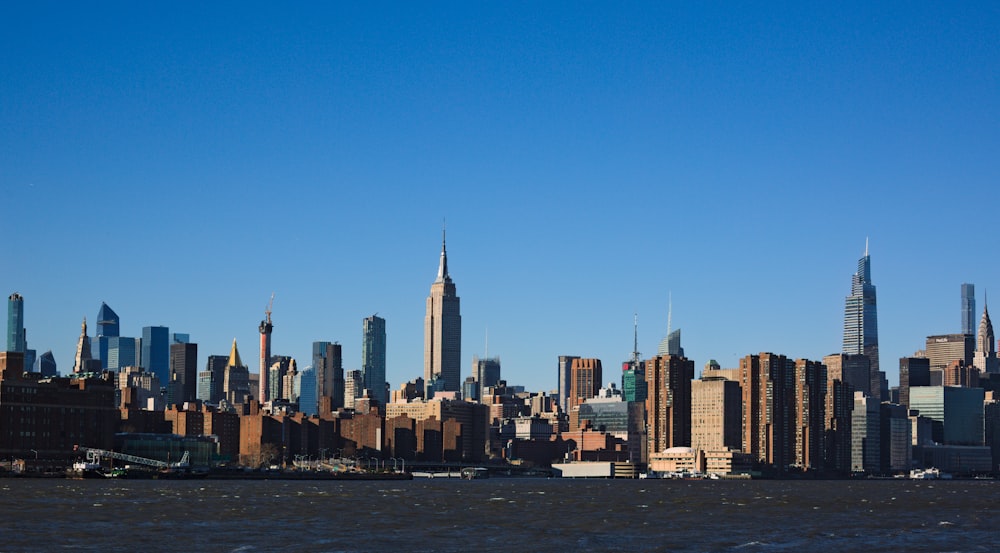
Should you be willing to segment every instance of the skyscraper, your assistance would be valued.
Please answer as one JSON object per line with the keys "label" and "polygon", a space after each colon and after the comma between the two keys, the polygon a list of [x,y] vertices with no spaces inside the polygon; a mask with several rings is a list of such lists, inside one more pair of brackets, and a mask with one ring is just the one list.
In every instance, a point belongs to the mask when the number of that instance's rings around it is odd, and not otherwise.
{"label": "skyscraper", "polygon": [[163,385],[167,385],[170,381],[169,360],[170,356],[169,343],[169,328],[164,326],[148,326],[143,328],[141,347],[141,366],[148,372],[155,374]]}
{"label": "skyscraper", "polygon": [[78,340],[77,348],[74,362],[73,373],[82,373],[89,372],[90,365],[88,362],[92,359],[90,338],[87,333],[87,326],[86,319],[84,316],[81,328],[81,334]]}
{"label": "skyscraper", "polygon": [[493,387],[498,385],[501,375],[501,364],[499,356],[478,358],[480,357],[474,355],[472,368],[477,385],[477,395],[480,400],[484,397],[484,389],[488,387]]}
{"label": "skyscraper", "polygon": [[24,326],[24,312],[23,297],[16,292],[9,296],[8,309],[8,323],[7,327],[8,331],[6,351],[23,353],[27,350],[26,343],[26,332]]}
{"label": "skyscraper", "polygon": [[979,326],[977,335],[976,346],[973,359],[973,365],[981,371],[987,373],[991,373],[1000,372],[1000,369],[996,353],[994,332],[988,312],[988,308],[984,303],[984,309]]}
{"label": "skyscraper", "polygon": [[269,395],[270,387],[268,386],[269,378],[268,371],[270,366],[271,350],[271,336],[273,327],[271,316],[274,297],[272,293],[271,301],[265,311],[265,319],[260,322],[259,329],[260,334],[259,379],[260,384],[259,391],[259,402],[263,404],[270,399]]}
{"label": "skyscraper", "polygon": [[562,412],[567,413],[569,412],[568,398],[572,387],[572,374],[571,369],[573,361],[580,358],[577,356],[559,356],[558,367],[557,401]]}
{"label": "skyscraper", "polygon": [[169,346],[169,359],[171,380],[170,385],[174,393],[170,399],[174,405],[196,400],[197,394],[197,344],[191,343],[176,343]]}
{"label": "skyscraper", "polygon": [[363,379],[363,386],[370,391],[371,396],[383,409],[388,401],[388,392],[386,384],[386,341],[385,320],[375,315],[363,319],[363,332],[362,365],[361,372]]}
{"label": "skyscraper", "polygon": [[444,391],[460,391],[461,333],[460,299],[456,294],[456,288],[448,272],[444,233],[437,279],[432,283],[429,296],[426,301],[426,312],[424,330],[424,379],[427,386],[431,386],[431,381],[442,380]]}
{"label": "skyscraper", "polygon": [[846,297],[844,323],[843,352],[849,354],[863,354],[869,358],[871,372],[871,394],[876,400],[880,400],[881,377],[879,370],[879,359],[877,317],[876,287],[872,284],[870,258],[866,239],[866,248],[864,256],[858,260],[858,270],[852,277],[851,295]]}
{"label": "skyscraper", "polygon": [[666,448],[691,445],[691,392],[694,375],[694,362],[682,356],[664,355],[655,357],[645,362],[645,371],[647,387],[646,409],[648,425],[648,451],[650,455],[661,452]]}
{"label": "skyscraper", "polygon": [[570,368],[571,382],[569,394],[567,401],[567,413],[588,399],[598,396],[602,381],[602,369],[601,360],[592,358],[574,358]]}
{"label": "skyscraper", "polygon": [[667,334],[660,343],[657,352],[657,356],[671,355],[683,357],[685,352],[681,346],[681,329],[671,330],[672,320],[672,299],[668,305],[668,313]]}
{"label": "skyscraper", "polygon": [[94,353],[101,362],[102,369],[108,369],[109,366],[108,359],[109,342],[111,337],[119,337],[120,325],[120,320],[118,316],[106,303],[102,302],[97,318],[97,331],[94,346],[96,350]]}
{"label": "skyscraper", "polygon": [[238,405],[243,403],[248,397],[250,392],[249,373],[248,369],[243,363],[238,351],[236,339],[234,338],[226,367],[224,373],[222,388],[224,399],[232,405]]}
{"label": "skyscraper", "polygon": [[[344,407],[344,397],[345,381],[342,360],[342,348],[340,344],[335,342],[318,341],[313,343],[313,350],[312,365],[315,371],[316,379],[316,390],[317,412],[320,416],[328,415],[340,408]],[[324,409],[324,399],[329,405],[328,409]]]}
{"label": "skyscraper", "polygon": [[966,283],[962,283],[961,289],[962,334],[974,334],[975,330],[974,319],[976,310],[975,307],[975,297],[974,284]]}

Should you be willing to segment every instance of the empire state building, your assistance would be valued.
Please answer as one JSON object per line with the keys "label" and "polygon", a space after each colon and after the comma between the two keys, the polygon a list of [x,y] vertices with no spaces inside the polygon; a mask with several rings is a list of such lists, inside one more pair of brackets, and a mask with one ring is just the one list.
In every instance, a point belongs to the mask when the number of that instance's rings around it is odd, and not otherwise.
{"label": "empire state building", "polygon": [[460,299],[456,294],[456,288],[448,272],[444,233],[443,232],[439,267],[436,280],[432,283],[429,296],[426,301],[426,310],[424,330],[424,378],[426,390],[460,391],[461,343],[461,328]]}

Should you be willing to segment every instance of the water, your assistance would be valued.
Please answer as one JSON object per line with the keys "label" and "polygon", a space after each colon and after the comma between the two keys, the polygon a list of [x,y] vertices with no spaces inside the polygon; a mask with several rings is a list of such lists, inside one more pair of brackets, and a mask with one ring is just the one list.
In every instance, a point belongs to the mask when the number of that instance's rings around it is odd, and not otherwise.
{"label": "water", "polygon": [[273,551],[358,552],[398,551],[429,552],[503,551],[711,551],[743,553],[809,551],[995,551],[998,481],[714,481],[498,479],[474,481],[443,479],[403,481],[202,481],[0,480],[0,551],[158,551],[269,552]]}

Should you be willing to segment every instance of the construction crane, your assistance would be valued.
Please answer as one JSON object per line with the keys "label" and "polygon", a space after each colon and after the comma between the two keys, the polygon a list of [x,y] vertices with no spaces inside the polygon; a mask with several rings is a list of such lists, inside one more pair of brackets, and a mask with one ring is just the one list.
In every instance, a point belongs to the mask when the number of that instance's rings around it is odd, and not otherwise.
{"label": "construction crane", "polygon": [[190,468],[190,455],[188,451],[185,451],[181,459],[176,462],[168,462],[115,452],[101,449],[84,447],[77,447],[76,450],[85,452],[88,462],[97,464],[103,459],[113,459],[164,469],[185,469]]}
{"label": "construction crane", "polygon": [[273,305],[273,301],[276,293],[272,293],[270,300],[265,310],[266,320],[267,324],[271,324],[271,316]]}

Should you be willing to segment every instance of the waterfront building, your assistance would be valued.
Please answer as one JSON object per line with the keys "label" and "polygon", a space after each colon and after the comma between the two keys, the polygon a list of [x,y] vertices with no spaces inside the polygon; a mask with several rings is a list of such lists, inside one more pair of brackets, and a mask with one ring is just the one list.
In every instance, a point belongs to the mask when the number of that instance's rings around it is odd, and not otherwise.
{"label": "waterfront building", "polygon": [[912,447],[911,424],[906,407],[901,405],[884,402],[880,405],[880,473],[885,474],[909,474],[912,456]]}
{"label": "waterfront building", "polygon": [[[645,436],[645,406],[640,403],[624,401],[621,394],[609,387],[604,389],[599,396],[584,401],[571,415],[570,432],[588,429],[609,434],[627,444],[627,456],[623,459],[638,463],[642,462]],[[551,430],[551,423],[545,423]]]}
{"label": "waterfront building", "polygon": [[694,376],[694,362],[684,357],[671,355],[656,356],[645,362],[645,372],[647,380],[648,392],[646,407],[648,429],[647,438],[649,455],[674,446],[691,446],[691,422],[692,380]]}
{"label": "waterfront building", "polygon": [[880,405],[874,398],[867,396],[862,392],[855,392],[853,409],[851,415],[852,428],[851,437],[851,472],[879,473],[881,466],[881,436]]}
{"label": "waterfront building", "polygon": [[597,396],[602,382],[602,369],[600,360],[591,358],[577,358],[572,361],[570,369],[571,381],[570,393],[567,402],[568,412],[588,399]]}
{"label": "waterfront building", "polygon": [[691,447],[703,450],[720,450],[725,449],[742,450],[742,426],[741,391],[739,382],[717,377],[704,377],[691,382]]}
{"label": "waterfront building", "polygon": [[791,448],[792,465],[805,469],[818,469],[823,467],[825,448],[824,436],[826,419],[825,412],[828,380],[826,366],[820,362],[803,359],[797,359],[794,363],[792,407],[789,414],[793,422],[788,436],[792,441]]}
{"label": "waterfront building", "polygon": [[[327,416],[338,409],[345,407],[344,400],[345,381],[342,360],[342,347],[338,342],[315,341],[313,345],[312,365],[316,374],[317,413],[321,416]],[[321,408],[325,403],[329,404],[328,411]],[[326,403],[323,398],[327,398]]]}
{"label": "waterfront building", "polygon": [[388,401],[388,392],[386,378],[386,328],[385,319],[373,314],[363,320],[362,366],[361,371],[363,379],[363,387],[369,390],[371,396],[383,407]]}
{"label": "waterfront building", "polygon": [[792,367],[785,356],[765,352],[758,355],[748,355],[740,360],[740,384],[743,397],[743,449],[755,459],[765,464],[783,468],[789,463],[788,438],[789,400],[788,396]]}
{"label": "waterfront building", "polygon": [[[460,460],[476,462],[483,460],[486,451],[489,408],[485,405],[458,400],[446,399],[433,399],[428,401],[420,400],[390,403],[386,408],[386,419],[406,416],[416,421],[418,459],[422,453],[431,457],[437,456],[432,452],[442,451],[443,446],[439,445],[442,439],[447,443],[454,442],[458,444]],[[447,425],[449,420],[454,421],[452,426]]]}
{"label": "waterfront building", "polygon": [[984,309],[977,332],[976,346],[973,357],[973,365],[983,373],[996,373],[1000,372],[1000,363],[997,358],[995,337],[991,321],[988,312],[988,308],[984,303]]}
{"label": "waterfront building", "polygon": [[456,287],[449,274],[448,269],[444,235],[443,235],[439,267],[436,280],[432,283],[429,296],[427,297],[424,330],[424,381],[429,386],[436,380],[440,380],[445,391],[460,391],[461,333],[460,299],[456,293]]}
{"label": "waterfront building", "polygon": [[910,408],[919,412],[919,414],[932,420],[932,438],[934,442],[947,445],[972,446],[982,446],[984,442],[984,409],[985,391],[981,388],[975,388],[946,386],[922,386],[910,388]]}
{"label": "waterfront building", "polygon": [[197,398],[197,354],[198,349],[196,343],[174,343],[169,346],[169,360],[171,380],[171,385],[176,387],[177,395],[170,398],[169,404],[175,404],[193,401]]}
{"label": "waterfront building", "polygon": [[557,402],[563,413],[568,413],[569,409],[568,403],[570,395],[570,390],[572,386],[572,373],[571,369],[573,361],[580,358],[577,356],[564,355],[559,357],[558,365]]}
{"label": "waterfront building", "polygon": [[499,356],[478,358],[480,357],[474,355],[472,369],[478,387],[476,397],[480,398],[484,397],[483,391],[487,388],[496,386],[500,382],[501,374],[501,364]]}
{"label": "waterfront building", "polygon": [[930,359],[925,357],[904,357],[899,359],[899,403],[908,409],[910,408],[910,388],[918,386],[930,386]]}
{"label": "waterfront building", "polygon": [[964,282],[961,286],[961,334],[975,334],[974,318],[976,310],[975,305],[975,289],[974,284]]}
{"label": "waterfront building", "polygon": [[149,372],[156,374],[162,384],[170,381],[169,360],[170,356],[169,343],[169,328],[164,326],[148,326],[142,328],[141,355],[140,365]]}
{"label": "waterfront building", "polygon": [[858,260],[858,270],[852,277],[851,293],[845,300],[844,332],[843,337],[843,354],[864,354],[870,362],[870,377],[869,394],[877,400],[881,400],[881,382],[878,341],[876,289],[871,278],[871,263],[866,239],[866,248],[864,256]]}

